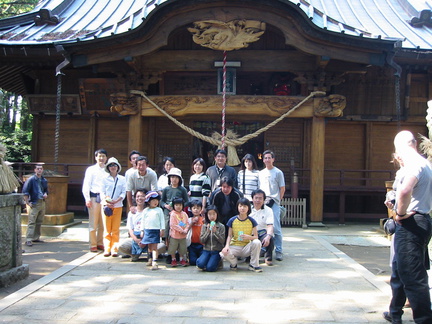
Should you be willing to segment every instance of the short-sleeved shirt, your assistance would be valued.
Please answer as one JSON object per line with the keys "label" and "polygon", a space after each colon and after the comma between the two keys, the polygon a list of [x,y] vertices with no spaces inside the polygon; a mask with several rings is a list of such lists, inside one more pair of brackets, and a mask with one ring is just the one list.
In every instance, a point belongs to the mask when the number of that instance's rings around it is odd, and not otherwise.
{"label": "short-sleeved shirt", "polygon": [[245,246],[251,241],[249,240],[239,240],[239,235],[245,234],[248,235],[252,235],[253,231],[253,228],[257,226],[257,222],[252,218],[248,216],[245,220],[241,220],[238,216],[238,215],[228,219],[230,220],[226,223],[228,227],[232,228],[232,238],[230,244],[230,245],[239,246]]}
{"label": "short-sleeved shirt", "polygon": [[264,191],[267,197],[272,198],[279,205],[282,197],[280,197],[280,188],[285,186],[285,182],[284,175],[282,171],[276,167],[272,167],[274,168],[270,169],[265,168],[259,172],[260,189]]}
{"label": "short-sleeved shirt", "polygon": [[152,169],[148,168],[147,169],[147,173],[143,176],[139,175],[139,174],[138,170],[135,170],[128,178],[128,180],[126,186],[126,191],[131,191],[133,195],[137,189],[144,189],[148,191],[151,190],[157,190],[157,175]]}
{"label": "short-sleeved shirt", "polygon": [[273,225],[274,223],[274,216],[273,212],[271,208],[265,205],[264,205],[262,209],[257,210],[254,208],[252,208],[251,214],[248,216],[254,219],[257,223],[257,229],[258,231],[265,230],[267,229],[267,225]]}
{"label": "short-sleeved shirt", "polygon": [[406,211],[416,211],[422,213],[429,213],[432,208],[432,167],[429,161],[419,155],[411,157],[410,163],[406,163],[404,167],[404,173],[405,177],[412,176],[416,177],[418,181],[416,185],[414,186],[410,203]]}
{"label": "short-sleeved shirt", "polygon": [[136,213],[129,212],[128,214],[127,221],[127,226],[126,224],[127,229],[129,229],[135,232],[138,232],[144,229],[142,215],[143,217],[143,211],[139,212],[138,210]]}

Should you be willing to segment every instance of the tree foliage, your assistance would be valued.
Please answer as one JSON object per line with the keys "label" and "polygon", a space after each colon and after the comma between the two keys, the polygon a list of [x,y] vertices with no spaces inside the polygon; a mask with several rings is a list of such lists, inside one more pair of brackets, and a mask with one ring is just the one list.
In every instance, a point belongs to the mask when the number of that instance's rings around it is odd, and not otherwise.
{"label": "tree foliage", "polygon": [[[5,160],[16,162],[31,162],[32,123],[32,117],[29,113],[27,102],[17,95],[0,89],[0,142],[4,144],[6,148],[6,153]],[[18,15],[32,10],[40,1],[38,0],[0,0],[0,19]]]}
{"label": "tree foliage", "polygon": [[5,160],[16,162],[30,162],[31,160],[32,123],[32,115],[29,114],[27,102],[20,97],[12,93],[0,90],[0,142],[4,144],[7,150]]}
{"label": "tree foliage", "polygon": [[27,12],[31,11],[39,2],[39,0],[0,0],[0,18],[5,18],[18,15]]}

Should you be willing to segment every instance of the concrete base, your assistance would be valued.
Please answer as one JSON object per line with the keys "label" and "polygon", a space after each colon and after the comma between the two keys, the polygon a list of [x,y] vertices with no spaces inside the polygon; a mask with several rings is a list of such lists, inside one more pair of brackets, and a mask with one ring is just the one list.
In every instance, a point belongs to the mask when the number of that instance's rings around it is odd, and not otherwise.
{"label": "concrete base", "polygon": [[[61,234],[69,227],[80,224],[83,222],[81,221],[74,221],[72,222],[67,224],[61,225],[42,225],[41,230],[41,235],[44,236],[50,236],[55,237],[60,235]],[[24,236],[27,230],[27,225],[25,224],[21,224],[21,229]]]}
{"label": "concrete base", "polygon": [[23,264],[20,266],[18,266],[8,270],[0,272],[0,288],[7,287],[21,280],[26,279],[29,275],[29,265],[27,264]]}
{"label": "concrete base", "polygon": [[[41,236],[57,236],[61,234],[67,228],[71,226],[77,225],[82,223],[82,221],[74,221],[74,213],[68,212],[69,213],[50,215],[45,215],[44,220],[42,224],[41,231]],[[28,214],[23,212],[21,219],[21,227],[22,233],[26,233],[27,229],[28,219]]]}
{"label": "concrete base", "polygon": [[326,225],[325,225],[321,222],[311,222],[306,226],[311,227],[326,227]]}

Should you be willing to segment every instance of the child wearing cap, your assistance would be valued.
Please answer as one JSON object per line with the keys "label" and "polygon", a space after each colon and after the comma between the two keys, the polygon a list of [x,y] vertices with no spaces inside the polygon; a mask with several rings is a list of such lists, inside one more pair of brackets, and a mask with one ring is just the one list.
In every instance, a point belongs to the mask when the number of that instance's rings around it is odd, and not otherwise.
{"label": "child wearing cap", "polygon": [[148,206],[143,213],[143,220],[142,224],[144,228],[144,236],[141,242],[142,245],[148,244],[148,251],[149,255],[147,265],[152,267],[151,270],[157,270],[158,268],[157,260],[158,254],[157,247],[160,240],[164,235],[165,225],[164,216],[162,210],[159,206],[160,197],[158,193],[154,191],[149,191],[146,195],[145,201]]}
{"label": "child wearing cap", "polygon": [[102,202],[101,203],[104,232],[103,236],[104,244],[104,256],[107,257],[111,256],[116,257],[118,256],[118,252],[121,217],[123,205],[123,201],[126,196],[126,182],[125,177],[118,174],[121,170],[121,165],[115,157],[111,157],[106,164],[105,170],[108,174],[106,178],[103,179],[103,184],[101,191]]}
{"label": "child wearing cap", "polygon": [[176,198],[182,198],[185,205],[189,200],[188,194],[186,189],[183,185],[182,173],[180,169],[173,167],[175,168],[171,168],[168,174],[168,186],[163,189],[160,204],[163,210],[165,218],[165,227],[167,230],[165,234],[166,242],[168,247],[169,231],[169,221],[170,217],[169,214],[173,209],[172,201]]}

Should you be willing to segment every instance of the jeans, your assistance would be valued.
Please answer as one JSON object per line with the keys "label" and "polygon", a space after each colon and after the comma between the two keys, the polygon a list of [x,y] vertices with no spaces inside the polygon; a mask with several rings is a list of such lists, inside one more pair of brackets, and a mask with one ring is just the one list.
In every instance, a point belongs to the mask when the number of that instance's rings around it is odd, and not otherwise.
{"label": "jeans", "polygon": [[200,269],[204,269],[209,272],[213,272],[217,270],[218,268],[219,262],[221,258],[219,254],[219,251],[211,251],[203,250],[201,256],[196,260],[196,264]]}
{"label": "jeans", "polygon": [[203,249],[203,245],[199,243],[190,243],[192,244],[188,247],[189,257],[189,261],[190,265],[196,265],[196,262],[202,253]]}
{"label": "jeans", "polygon": [[280,205],[275,202],[272,207],[271,206],[274,216],[274,225],[273,223],[274,229],[274,238],[275,252],[278,253],[282,253],[282,235],[280,217]]}
{"label": "jeans", "polygon": [[392,265],[392,273],[390,281],[392,292],[392,298],[389,309],[393,319],[400,319],[403,313],[402,309],[405,303],[407,298],[410,302],[415,323],[432,323],[431,299],[430,298],[427,269],[429,269],[429,256],[427,247],[431,237],[432,229],[431,221],[430,217],[419,214],[415,214],[409,218],[402,221],[402,225],[397,225],[394,239],[395,255]]}

